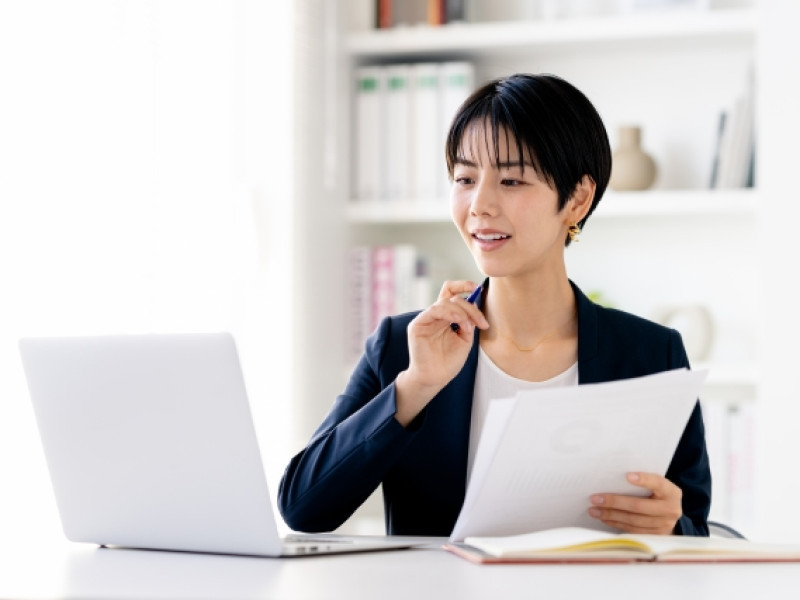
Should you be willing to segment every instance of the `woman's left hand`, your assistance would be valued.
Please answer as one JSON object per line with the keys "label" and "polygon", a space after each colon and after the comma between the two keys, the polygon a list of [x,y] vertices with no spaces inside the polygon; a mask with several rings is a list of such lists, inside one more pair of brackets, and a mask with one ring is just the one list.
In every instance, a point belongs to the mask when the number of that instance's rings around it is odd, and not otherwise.
{"label": "woman's left hand", "polygon": [[672,534],[676,524],[682,513],[682,489],[664,477],[653,473],[637,473],[627,473],[627,481],[650,492],[649,497],[642,497],[618,494],[596,494],[591,497],[592,507],[588,510],[591,516],[612,527],[631,533],[662,534]]}

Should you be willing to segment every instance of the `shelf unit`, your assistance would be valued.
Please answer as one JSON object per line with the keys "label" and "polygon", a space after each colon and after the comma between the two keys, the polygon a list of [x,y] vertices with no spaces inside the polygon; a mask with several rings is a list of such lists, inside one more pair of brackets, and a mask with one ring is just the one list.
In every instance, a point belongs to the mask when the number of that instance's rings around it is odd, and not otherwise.
{"label": "shelf unit", "polygon": [[[681,12],[538,21],[471,23],[434,27],[422,26],[354,32],[343,36],[344,74],[352,76],[355,66],[419,61],[470,60],[476,68],[476,83],[516,71],[556,72],[576,84],[594,101],[606,123],[614,147],[616,128],[632,120],[645,126],[645,148],[655,155],[661,173],[653,190],[633,193],[609,190],[588,224],[584,247],[592,245],[590,258],[581,250],[568,250],[568,264],[578,283],[612,296],[618,306],[649,317],[657,307],[648,304],[647,294],[635,294],[618,275],[606,287],[595,263],[604,256],[621,263],[616,275],[627,265],[637,274],[646,268],[644,257],[651,257],[655,273],[664,270],[677,279],[655,286],[661,304],[697,303],[707,305],[717,318],[722,341],[739,349],[724,356],[703,357],[716,369],[733,369],[736,364],[751,372],[757,371],[758,357],[754,354],[756,297],[752,292],[730,302],[719,286],[702,285],[694,297],[689,288],[707,272],[719,272],[731,257],[753,272],[752,251],[756,243],[759,203],[757,189],[707,190],[719,113],[731,107],[745,80],[748,64],[755,62],[757,10],[750,7],[696,12],[688,16]],[[479,278],[450,222],[446,198],[410,198],[390,201],[349,200],[345,207],[346,244],[412,242],[436,264],[432,271],[448,278]],[[663,83],[669,77],[675,81],[670,85],[691,87],[692,99],[688,101]],[[673,257],[664,256],[676,236],[683,238]],[[635,261],[624,250],[647,243]],[[683,274],[670,268],[670,261],[692,266]]]}
{"label": "shelf unit", "polygon": [[531,21],[452,24],[440,27],[419,26],[361,32],[349,35],[344,43],[345,52],[351,57],[372,62],[377,58],[389,58],[460,54],[470,56],[528,51],[552,51],[576,44],[584,48],[599,46],[623,47],[629,51],[636,44],[651,46],[660,42],[673,43],[700,42],[706,44],[726,40],[751,42],[755,33],[756,14],[753,9],[744,8],[693,13],[689,16],[682,12],[567,19],[550,21]]}
{"label": "shelf unit", "polygon": [[[592,220],[611,218],[669,217],[673,216],[686,218],[714,216],[741,216],[755,219],[757,215],[757,199],[755,190],[745,188],[732,190],[670,190],[635,192],[616,192],[609,190],[592,216]],[[424,200],[407,199],[403,200],[369,201],[353,201],[348,204],[346,215],[347,221],[352,224],[406,224],[433,223],[450,224],[449,206],[446,200],[438,199]]]}
{"label": "shelf unit", "polygon": [[[770,219],[786,224],[787,215],[798,215],[800,201],[780,192],[790,188],[791,162],[783,151],[800,132],[790,101],[799,100],[781,69],[790,68],[783,56],[796,56],[800,44],[787,25],[799,16],[797,8],[743,0],[738,8],[713,8],[706,12],[515,22],[469,23],[435,28],[421,27],[376,31],[347,31],[348,14],[328,10],[319,59],[322,70],[333,69],[335,77],[326,74],[325,97],[333,102],[303,111],[326,136],[319,153],[327,173],[339,173],[328,187],[320,185],[305,196],[308,214],[315,216],[301,237],[327,235],[329,246],[305,258],[309,294],[322,285],[328,292],[328,309],[307,315],[299,347],[304,365],[321,364],[330,354],[316,351],[319,335],[344,340],[346,261],[333,251],[362,243],[412,242],[438,262],[434,272],[442,278],[480,277],[450,220],[446,198],[414,198],[390,202],[353,201],[349,177],[353,147],[350,84],[356,66],[420,61],[471,60],[476,67],[476,83],[517,71],[558,73],[585,91],[599,109],[615,148],[617,127],[634,122],[643,126],[644,148],[656,158],[660,175],[651,191],[618,193],[610,190],[589,222],[580,242],[567,249],[568,273],[586,292],[600,291],[618,307],[648,317],[659,304],[703,304],[714,315],[715,343],[711,355],[693,362],[696,368],[710,368],[707,390],[715,402],[759,407],[757,466],[763,489],[800,491],[800,485],[787,484],[773,465],[779,450],[768,426],[784,432],[793,427],[780,417],[781,410],[800,418],[788,400],[791,368],[779,338],[787,331],[800,335],[800,328],[765,310],[767,299],[780,298],[788,315],[790,290],[771,256],[773,247],[790,256],[792,243],[767,230]],[[731,107],[750,67],[756,72],[758,138],[757,189],[707,190],[719,113]],[[341,387],[345,360],[304,382],[301,440],[317,425]],[[781,507],[776,494],[755,504],[756,520],[766,533],[776,530]],[[749,522],[738,526],[749,532],[756,526]],[[325,207],[320,206],[319,194],[326,193]],[[779,206],[782,215],[767,216]],[[786,118],[796,129],[783,127]]]}

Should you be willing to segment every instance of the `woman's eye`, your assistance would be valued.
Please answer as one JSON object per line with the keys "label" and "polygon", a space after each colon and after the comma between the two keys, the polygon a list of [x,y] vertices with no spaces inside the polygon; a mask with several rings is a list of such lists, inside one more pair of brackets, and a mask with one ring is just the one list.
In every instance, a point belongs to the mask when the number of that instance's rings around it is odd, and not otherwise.
{"label": "woman's eye", "polygon": [[455,178],[455,182],[462,185],[468,185],[474,182],[471,178],[464,176],[459,176]]}
{"label": "woman's eye", "polygon": [[500,181],[503,186],[514,187],[520,185],[521,185],[522,181],[515,179],[509,179],[507,178]]}

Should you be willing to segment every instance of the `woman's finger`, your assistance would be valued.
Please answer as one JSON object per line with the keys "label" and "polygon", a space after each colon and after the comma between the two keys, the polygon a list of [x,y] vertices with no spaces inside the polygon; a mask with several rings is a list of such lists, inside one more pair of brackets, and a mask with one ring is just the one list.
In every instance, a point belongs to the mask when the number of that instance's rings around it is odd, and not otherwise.
{"label": "woman's finger", "polygon": [[445,281],[443,284],[438,297],[439,300],[447,299],[467,293],[472,292],[477,286],[477,284],[471,281],[465,280],[458,280],[454,281]]}
{"label": "woman's finger", "polygon": [[450,297],[450,302],[457,305],[463,309],[467,315],[476,326],[482,329],[488,329],[489,324],[482,311],[477,307],[475,303],[471,303],[466,300],[461,295]]}

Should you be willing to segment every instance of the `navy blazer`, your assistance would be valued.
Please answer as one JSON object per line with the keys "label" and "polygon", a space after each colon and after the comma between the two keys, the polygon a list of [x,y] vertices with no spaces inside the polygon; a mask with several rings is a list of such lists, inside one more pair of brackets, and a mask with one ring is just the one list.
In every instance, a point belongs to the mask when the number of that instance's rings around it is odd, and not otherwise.
{"label": "navy blazer", "polygon": [[[396,405],[394,379],[409,363],[406,328],[417,312],[384,319],[366,342],[365,351],[344,390],[304,450],[292,458],[279,485],[278,506],[287,525],[297,531],[318,532],[336,530],[382,483],[387,535],[449,536],[465,498],[472,398],[478,355],[478,333],[462,370],[406,429],[395,420]],[[578,315],[578,368],[580,385],[635,377],[690,366],[679,332],[621,311],[595,305],[573,283]],[[699,401],[689,421],[665,476],[681,488],[683,514],[676,525],[676,533],[688,535],[708,535],[707,519],[710,505],[711,480]]]}

